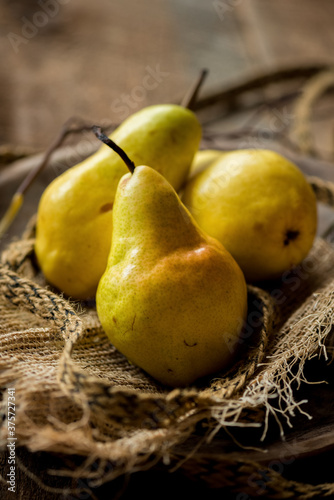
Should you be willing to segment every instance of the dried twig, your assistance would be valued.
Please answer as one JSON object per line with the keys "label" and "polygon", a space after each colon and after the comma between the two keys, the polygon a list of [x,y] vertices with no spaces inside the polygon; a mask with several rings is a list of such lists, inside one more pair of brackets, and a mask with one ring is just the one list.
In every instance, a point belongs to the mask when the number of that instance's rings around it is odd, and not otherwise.
{"label": "dried twig", "polygon": [[[24,195],[33,182],[48,163],[51,156],[54,152],[63,142],[66,137],[70,134],[84,131],[85,130],[91,130],[93,125],[82,124],[74,127],[73,123],[78,122],[77,118],[72,117],[64,124],[59,134],[53,143],[52,143],[43,156],[42,161],[34,168],[30,170],[14,194],[8,208],[0,221],[0,240],[7,231],[20,210],[24,200]],[[182,106],[190,108],[193,106],[196,101],[199,90],[207,74],[207,70],[202,70],[199,76],[191,87],[187,92],[182,102]]]}
{"label": "dried twig", "polygon": [[53,143],[52,143],[43,156],[42,160],[34,169],[30,170],[17,189],[13,196],[9,206],[4,215],[0,221],[0,240],[7,231],[20,210],[24,200],[24,195],[35,179],[47,164],[53,152],[62,144],[64,140],[69,134],[91,129],[91,125],[83,124],[79,126],[73,127],[73,122],[77,122],[78,119],[72,117],[64,124],[59,134]]}
{"label": "dried twig", "polygon": [[289,81],[302,78],[308,78],[330,68],[328,65],[322,64],[308,66],[279,68],[273,71],[254,75],[248,78],[244,78],[240,81],[230,86],[229,86],[198,99],[193,105],[193,109],[196,111],[206,108],[213,105],[225,103],[229,104],[229,102],[249,91],[255,91],[274,83]]}
{"label": "dried twig", "polygon": [[321,72],[308,80],[303,89],[301,96],[297,99],[294,112],[294,124],[291,132],[294,139],[303,153],[315,156],[315,148],[312,137],[311,126],[311,115],[315,103],[329,88],[334,86],[334,68]]}
{"label": "dried twig", "polygon": [[[202,70],[196,80],[187,92],[181,102],[182,105],[195,111],[220,103],[228,103],[241,95],[250,91],[258,90],[270,84],[285,81],[301,78],[307,78],[327,70],[326,74],[329,70],[329,66],[322,64],[316,65],[277,69],[272,72],[260,74],[254,76],[232,86],[202,98],[198,98],[198,93],[208,73],[206,69]],[[10,205],[4,216],[0,221],[0,239],[8,229],[18,212],[23,202],[24,194],[37,176],[44,168],[49,161],[52,154],[62,143],[65,138],[68,134],[90,129],[92,125],[82,125],[75,128],[70,126],[74,119],[72,117],[63,127],[59,135],[49,148],[45,153],[40,163],[30,171],[17,190],[13,197]],[[283,95],[283,100],[290,99],[298,94],[299,91]],[[274,100],[277,104],[282,101],[282,96]],[[244,134],[251,131],[244,130],[236,134]],[[326,88],[329,86],[324,83],[322,88]]]}

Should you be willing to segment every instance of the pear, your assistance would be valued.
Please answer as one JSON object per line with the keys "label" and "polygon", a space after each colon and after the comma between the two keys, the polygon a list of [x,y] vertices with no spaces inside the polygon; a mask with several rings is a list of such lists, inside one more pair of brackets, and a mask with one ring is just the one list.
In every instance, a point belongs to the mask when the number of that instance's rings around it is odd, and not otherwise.
{"label": "pear", "polygon": [[312,246],[317,228],[317,206],[315,194],[304,175],[298,167],[287,159],[274,151],[262,149],[232,151],[217,159],[205,170],[194,176],[186,185],[183,192],[182,199],[202,229],[221,242],[233,256],[243,271],[248,282],[256,282],[278,278],[285,272],[300,264],[308,254]]}
{"label": "pear", "polygon": [[221,150],[215,149],[202,149],[197,151],[193,159],[189,172],[188,176],[188,180],[204,170],[215,161],[223,156],[226,152]]}
{"label": "pear", "polygon": [[[99,280],[106,267],[112,237],[112,211],[116,189],[120,179],[127,171],[125,164],[115,152],[103,145],[97,152],[79,164],[69,169],[53,181],[43,193],[38,207],[35,251],[39,265],[47,281],[67,295],[79,299],[88,299],[94,297]],[[147,106],[124,121],[110,136],[128,151],[137,163],[150,163],[177,189],[185,182],[194,154],[198,148],[201,137],[201,125],[193,112],[181,106],[169,104]]]}
{"label": "pear", "polygon": [[97,313],[104,330],[115,347],[131,362],[144,370],[161,383],[170,386],[187,386],[202,377],[225,369],[233,360],[237,343],[247,312],[247,289],[243,274],[236,262],[223,246],[200,229],[172,186],[161,174],[149,166],[136,166],[131,173],[124,175],[118,184],[113,211],[113,237],[107,267],[99,283],[96,296]]}

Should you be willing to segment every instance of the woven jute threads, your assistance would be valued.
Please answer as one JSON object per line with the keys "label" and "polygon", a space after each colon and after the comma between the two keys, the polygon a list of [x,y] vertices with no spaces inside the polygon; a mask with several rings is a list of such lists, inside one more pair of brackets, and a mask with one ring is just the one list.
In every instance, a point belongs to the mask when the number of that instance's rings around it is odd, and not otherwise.
{"label": "woven jute threads", "polygon": [[[249,314],[247,324],[236,346],[236,363],[229,371],[201,381],[189,388],[172,390],[159,384],[136,366],[129,363],[111,344],[101,328],[94,305],[69,301],[46,284],[35,262],[33,224],[20,240],[13,242],[1,256],[0,279],[0,350],[0,384],[6,396],[6,387],[16,386],[16,435],[19,443],[34,451],[43,450],[82,455],[98,461],[111,461],[113,466],[102,480],[107,481],[123,473],[148,468],[157,461],[173,455],[175,449],[197,431],[195,426],[205,421],[212,436],[222,427],[238,424],[246,427],[255,423],[262,426],[264,436],[269,424],[268,416],[276,411],[278,420],[293,420],[293,413],[301,408],[291,388],[292,381],[302,381],[305,362],[316,354],[329,358],[332,338],[332,313],[334,301],[334,253],[332,247],[321,239],[317,239],[309,256],[299,267],[283,276],[281,281],[261,287],[248,287]],[[219,463],[196,455],[194,449],[190,458],[182,459],[184,470],[201,468],[201,477],[211,485],[224,484],[223,477],[231,477],[230,484],[237,489],[242,471],[257,471],[257,464],[220,459]],[[285,490],[295,493],[300,498],[328,493],[333,486],[321,485],[315,490],[310,485],[285,484]],[[312,184],[319,200],[333,205],[332,187],[312,178]],[[285,482],[272,471],[268,471],[270,488],[278,494]],[[2,423],[2,446],[6,440],[6,420]],[[226,470],[238,471],[237,475],[227,474]],[[6,400],[5,396],[1,406],[4,412]]]}

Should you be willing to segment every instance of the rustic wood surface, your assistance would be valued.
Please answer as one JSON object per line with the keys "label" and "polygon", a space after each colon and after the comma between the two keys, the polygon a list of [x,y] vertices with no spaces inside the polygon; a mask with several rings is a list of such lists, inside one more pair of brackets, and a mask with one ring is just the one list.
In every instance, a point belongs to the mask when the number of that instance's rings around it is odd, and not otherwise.
{"label": "rustic wood surface", "polygon": [[[119,122],[131,113],[147,105],[162,102],[179,102],[188,87],[202,68],[208,68],[209,74],[200,97],[219,93],[254,76],[286,67],[332,66],[334,62],[334,33],[333,29],[334,3],[329,0],[283,0],[276,2],[261,0],[223,0],[219,1],[191,0],[122,1],[56,0],[40,2],[36,0],[4,0],[0,6],[0,58],[2,65],[0,76],[0,154],[7,149],[15,156],[44,152],[69,116],[79,116],[96,123]],[[198,111],[205,133],[203,145],[212,144],[212,134],[217,133],[220,147],[284,146],[289,154],[301,158],[297,143],[291,145],[288,133],[295,120],[295,100],[305,83],[305,77],[259,89],[253,94],[243,94],[239,101],[234,99]],[[94,490],[91,497],[84,491],[69,495],[51,488],[65,488],[71,482],[50,475],[47,470],[67,465],[70,469],[76,462],[75,457],[60,457],[43,453],[35,454],[21,448],[17,453],[22,465],[18,470],[17,491],[14,496],[0,483],[0,496],[5,500],[13,498],[47,500],[67,498],[134,498],[140,491],[148,498],[158,498],[151,481],[158,480],[165,493],[175,497],[185,488],[190,496],[195,493],[205,494],[207,498],[238,498],[227,491],[212,491],[184,476],[180,470],[170,475],[163,468],[147,473],[139,473]],[[289,437],[302,447],[313,426],[318,425],[318,436],[313,436],[315,458],[301,451],[285,468],[284,476],[302,481],[317,482],[334,480],[329,464],[333,463],[333,421],[328,419],[328,414],[333,414],[332,370],[312,364],[312,369],[325,371],[330,383],[328,387],[310,386],[302,388],[316,414],[313,422],[298,421],[295,433]],[[303,157],[302,167],[307,173],[334,180],[333,147],[334,104],[332,94],[327,94],[318,105],[311,124],[317,154],[311,158]],[[5,164],[0,170],[0,215],[4,212],[17,183],[29,167],[29,158]],[[39,197],[44,187],[60,171],[52,168],[43,173],[30,190],[20,217],[13,226],[6,241],[21,232],[26,221],[35,211]],[[320,232],[334,219],[332,212],[322,207],[320,213]],[[95,142],[83,135],[77,153],[87,154]],[[270,458],[279,452],[280,441],[273,439]],[[6,475],[6,455],[2,454],[0,464],[1,474]],[[67,158],[60,168],[69,167],[78,157]],[[36,484],[35,476],[50,487],[46,489]],[[203,449],[203,454],[219,451]],[[78,487],[85,487],[86,483],[83,478]]]}

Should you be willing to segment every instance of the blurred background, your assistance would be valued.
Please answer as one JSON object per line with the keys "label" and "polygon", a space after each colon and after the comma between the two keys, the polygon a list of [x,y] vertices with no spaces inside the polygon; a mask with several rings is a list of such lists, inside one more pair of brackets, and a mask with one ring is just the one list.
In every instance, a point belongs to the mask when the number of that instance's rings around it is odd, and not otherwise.
{"label": "blurred background", "polygon": [[[203,139],[201,147],[215,147],[223,149],[254,148],[273,148],[291,158],[304,172],[334,181],[334,95],[334,33],[333,29],[334,3],[330,0],[281,0],[277,2],[265,0],[140,0],[98,0],[2,0],[0,4],[0,58],[2,66],[0,77],[0,215],[4,214],[16,189],[27,173],[40,162],[44,153],[57,137],[64,123],[72,117],[111,128],[122,122],[129,115],[150,104],[174,102],[179,104],[204,69],[208,71],[193,107],[203,126]],[[71,149],[57,151],[51,162],[30,188],[25,197],[24,216],[17,219],[0,243],[0,248],[15,235],[23,231],[27,219],[35,213],[39,198],[46,185],[57,175],[93,152],[100,144],[89,130],[67,138],[62,147]],[[333,211],[323,208],[318,231],[323,231],[333,220]]]}
{"label": "blurred background", "polygon": [[[210,70],[199,96],[203,97],[230,87],[258,74],[274,72],[278,69],[331,65],[334,59],[334,32],[332,28],[334,13],[334,3],[329,0],[282,0],[278,2],[263,0],[140,0],[121,0],[2,0],[0,4],[0,59],[2,63],[0,78],[0,143],[20,146],[33,150],[43,150],[54,138],[65,121],[72,116],[79,116],[89,121],[118,123],[131,113],[149,104],[164,102],[179,102],[202,68]],[[234,114],[232,121],[224,122],[229,127],[242,123]],[[268,88],[261,86],[261,99],[268,98]],[[301,80],[293,80],[294,84],[300,89]],[[208,116],[207,109],[201,111],[203,118]],[[225,108],[225,118],[232,118]]]}

